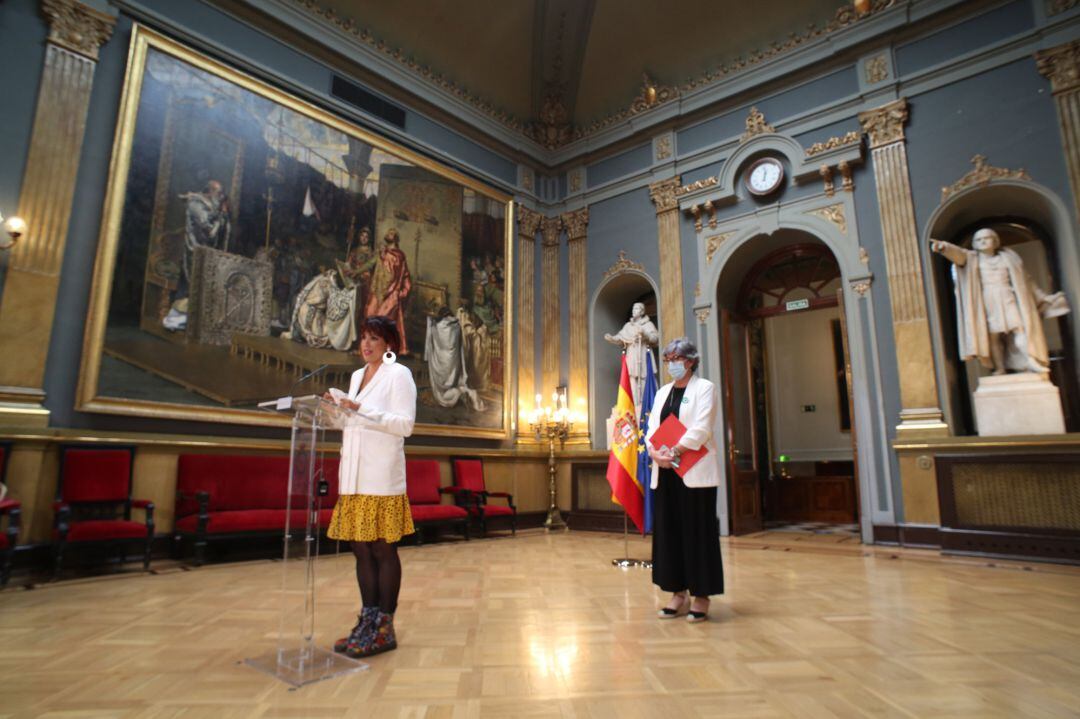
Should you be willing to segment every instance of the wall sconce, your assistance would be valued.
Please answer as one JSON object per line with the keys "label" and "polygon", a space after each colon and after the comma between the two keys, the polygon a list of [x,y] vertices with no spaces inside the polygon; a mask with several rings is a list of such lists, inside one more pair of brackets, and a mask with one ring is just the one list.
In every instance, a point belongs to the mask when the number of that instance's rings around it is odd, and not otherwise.
{"label": "wall sconce", "polygon": [[0,250],[7,250],[13,247],[17,242],[21,235],[25,233],[27,227],[26,223],[22,218],[15,216],[10,216],[5,220],[1,212],[0,214],[0,223],[2,223],[3,231],[10,239],[9,241],[0,236]]}

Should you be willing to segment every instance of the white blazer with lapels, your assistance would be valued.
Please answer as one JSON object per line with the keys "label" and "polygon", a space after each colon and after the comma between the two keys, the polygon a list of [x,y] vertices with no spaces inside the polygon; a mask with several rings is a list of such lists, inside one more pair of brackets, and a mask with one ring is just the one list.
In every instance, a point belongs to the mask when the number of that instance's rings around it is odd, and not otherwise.
{"label": "white blazer with lapels", "polygon": [[360,404],[360,409],[344,423],[339,474],[339,493],[390,496],[406,494],[404,439],[412,434],[416,412],[417,390],[410,370],[401,364],[389,364],[383,363],[363,391],[359,390],[364,374],[363,368],[352,374],[348,398]]}
{"label": "white blazer with lapels", "polygon": [[[686,431],[679,443],[692,451],[703,446],[710,451],[683,476],[684,485],[694,488],[719,486],[721,476],[714,435],[719,405],[719,396],[715,385],[708,380],[698,377],[695,373],[687,384],[678,415],[680,422],[686,427]],[[674,385],[669,382],[657,391],[647,424],[646,442],[655,449],[649,440],[661,423],[660,416]],[[653,490],[658,488],[659,466],[653,461],[650,485]]]}

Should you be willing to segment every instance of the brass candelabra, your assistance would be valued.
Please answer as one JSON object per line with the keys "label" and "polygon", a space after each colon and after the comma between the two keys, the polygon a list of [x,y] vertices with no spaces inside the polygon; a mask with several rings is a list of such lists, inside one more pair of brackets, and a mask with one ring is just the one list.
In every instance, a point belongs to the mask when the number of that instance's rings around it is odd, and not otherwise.
{"label": "brass candelabra", "polygon": [[558,387],[553,395],[554,407],[541,407],[542,395],[537,395],[535,408],[530,418],[530,428],[539,440],[547,439],[549,450],[548,464],[550,505],[543,527],[549,531],[565,529],[567,525],[562,517],[557,504],[555,445],[557,439],[562,448],[573,426],[573,421],[567,406],[566,387]]}

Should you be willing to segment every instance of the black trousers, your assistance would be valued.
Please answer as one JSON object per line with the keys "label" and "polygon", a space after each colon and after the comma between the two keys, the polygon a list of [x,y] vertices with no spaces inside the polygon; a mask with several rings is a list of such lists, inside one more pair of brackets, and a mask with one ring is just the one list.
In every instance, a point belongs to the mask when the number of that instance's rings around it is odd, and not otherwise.
{"label": "black trousers", "polygon": [[662,590],[673,593],[688,590],[691,596],[705,597],[724,593],[723,569],[719,541],[719,521],[716,515],[717,488],[688,488],[674,470],[660,469],[657,489],[654,495],[654,518],[652,579]]}

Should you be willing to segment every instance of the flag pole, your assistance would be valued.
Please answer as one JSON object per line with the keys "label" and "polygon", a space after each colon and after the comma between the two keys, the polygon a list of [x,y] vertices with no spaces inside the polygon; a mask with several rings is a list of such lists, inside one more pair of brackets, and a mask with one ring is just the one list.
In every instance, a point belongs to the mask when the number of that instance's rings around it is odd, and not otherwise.
{"label": "flag pole", "polygon": [[631,558],[629,554],[628,541],[628,516],[624,508],[624,528],[623,532],[624,546],[624,555],[620,558],[616,558],[612,560],[612,565],[620,568],[639,567],[648,569],[652,567],[652,561]]}

